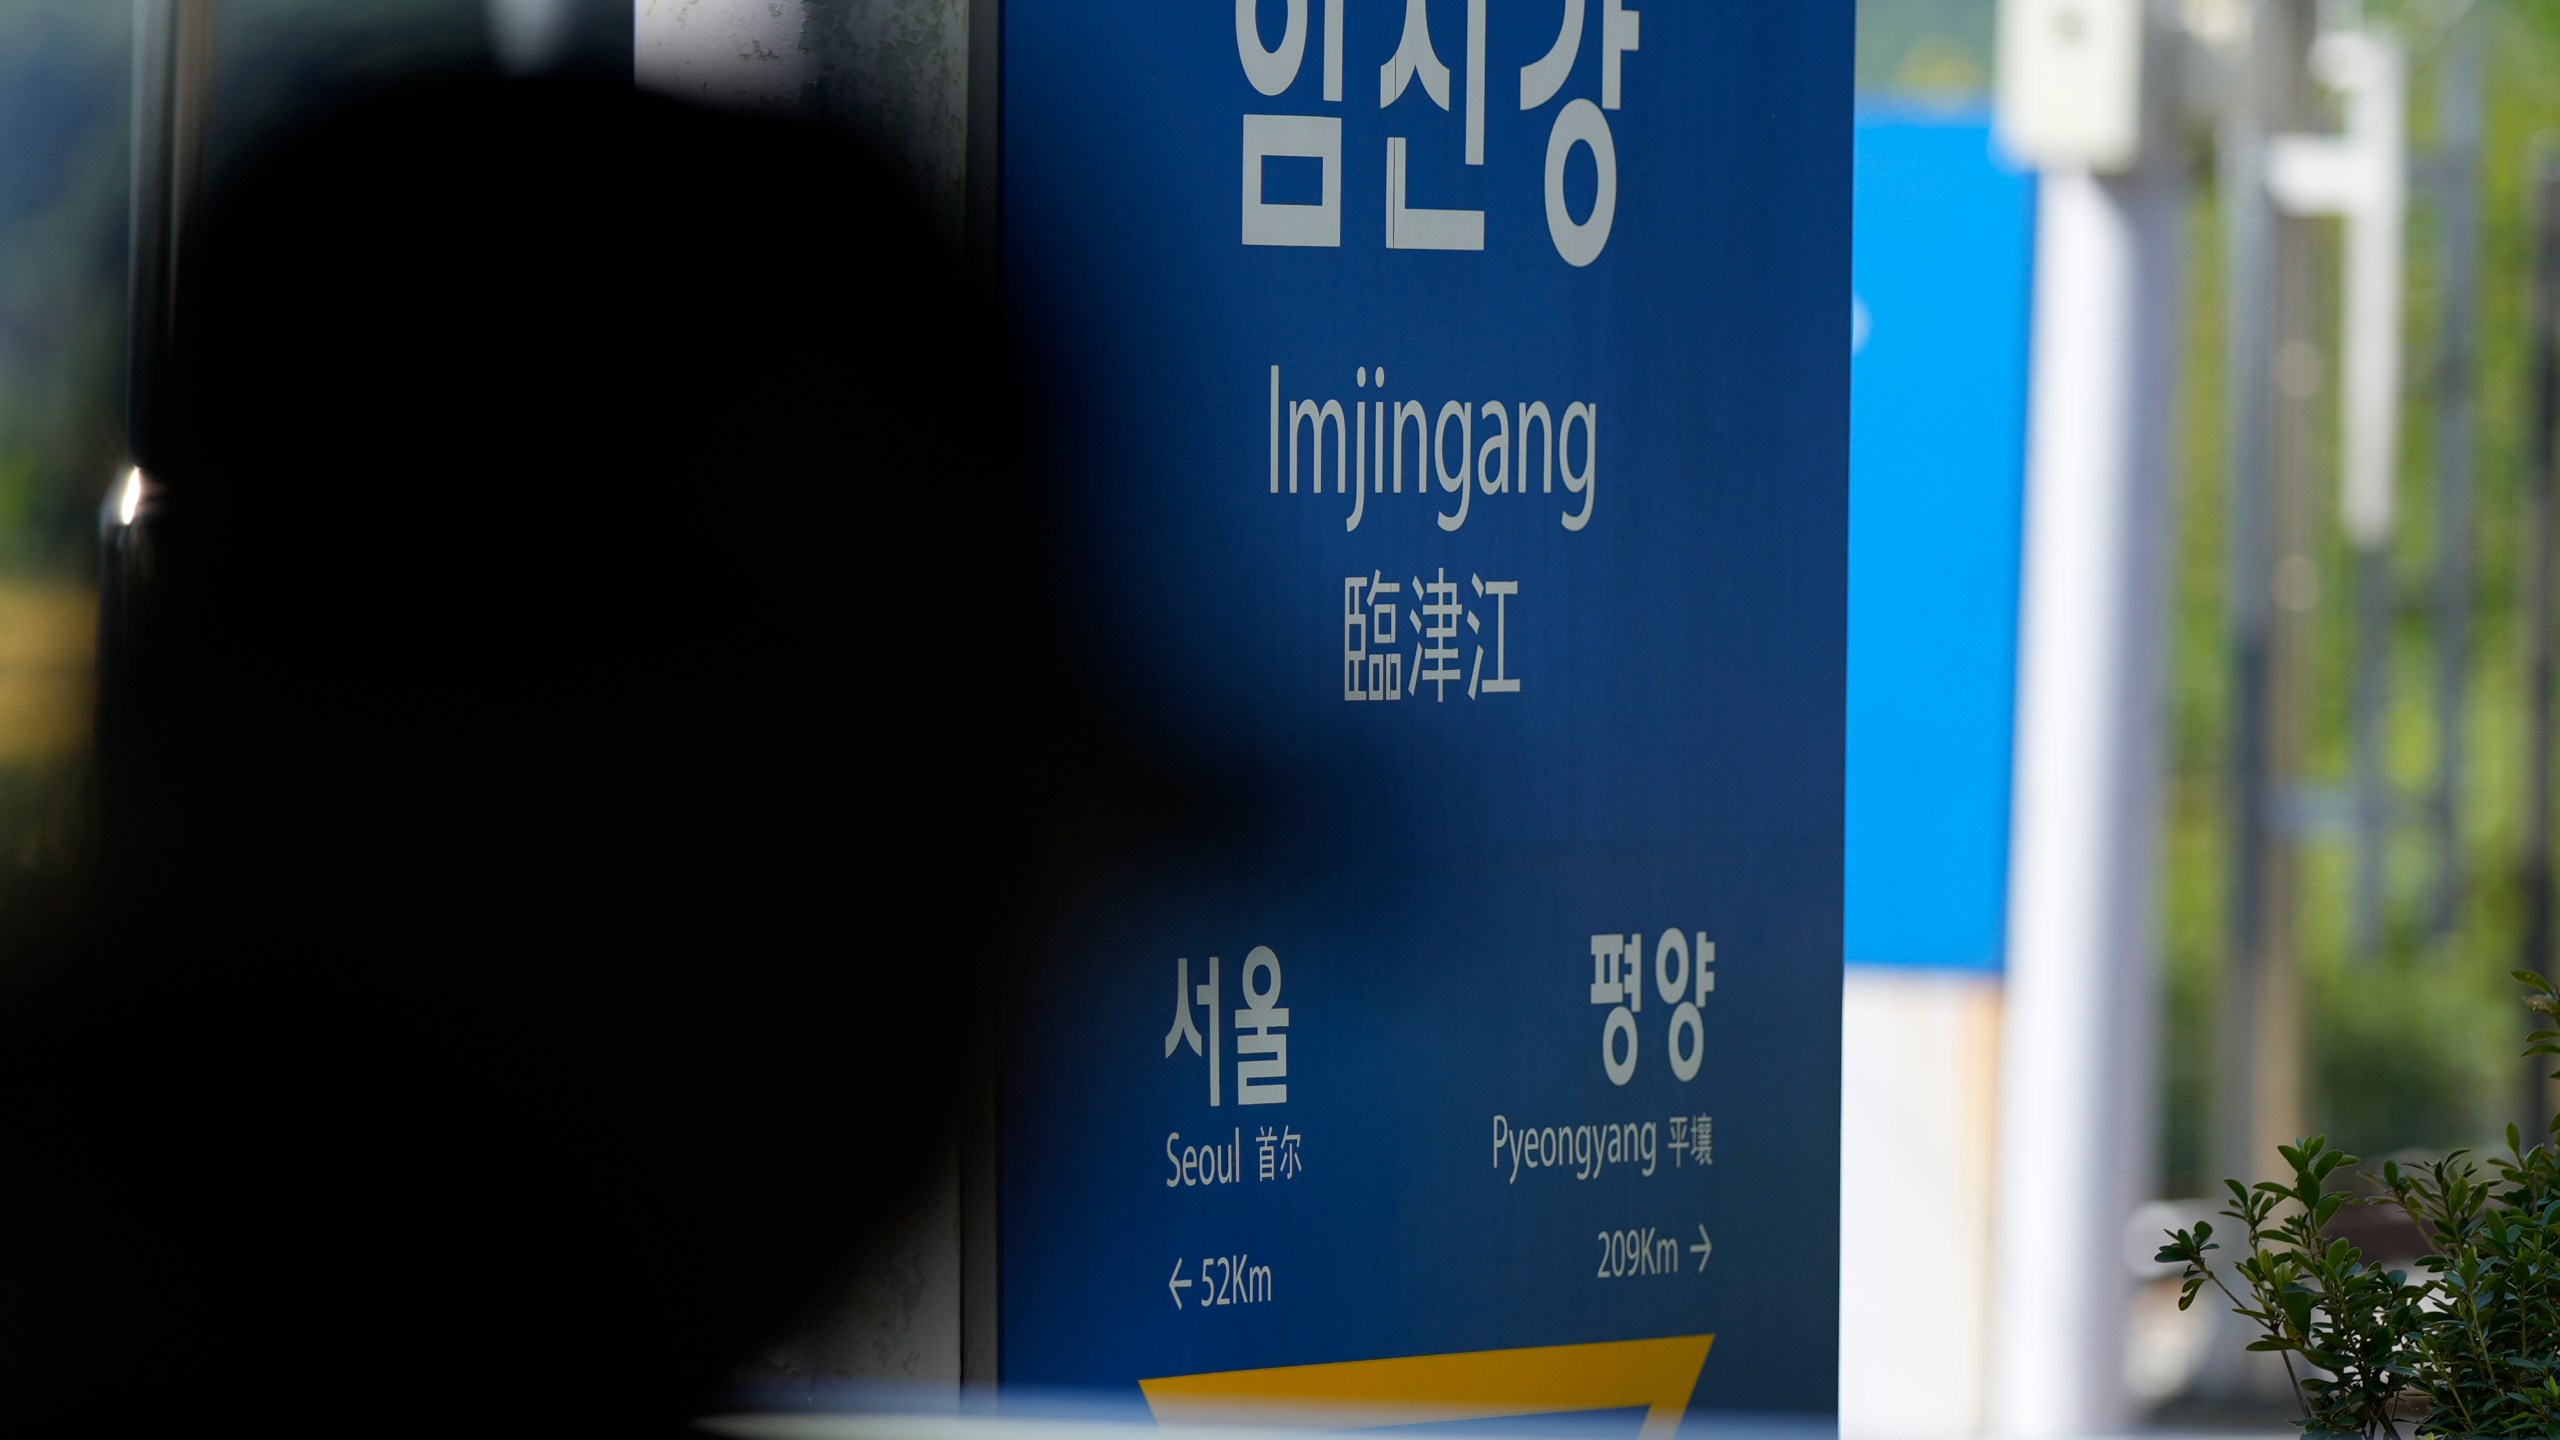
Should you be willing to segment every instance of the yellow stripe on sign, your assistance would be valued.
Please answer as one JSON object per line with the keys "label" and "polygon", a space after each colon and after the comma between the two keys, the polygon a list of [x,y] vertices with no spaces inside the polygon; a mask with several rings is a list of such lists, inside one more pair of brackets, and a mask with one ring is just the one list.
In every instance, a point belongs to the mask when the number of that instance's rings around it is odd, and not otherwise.
{"label": "yellow stripe on sign", "polygon": [[1714,1336],[1698,1336],[1486,1351],[1223,1372],[1141,1381],[1141,1390],[1159,1424],[1236,1421],[1314,1429],[1355,1429],[1417,1423],[1494,1419],[1647,1406],[1640,1440],[1667,1440],[1683,1416]]}

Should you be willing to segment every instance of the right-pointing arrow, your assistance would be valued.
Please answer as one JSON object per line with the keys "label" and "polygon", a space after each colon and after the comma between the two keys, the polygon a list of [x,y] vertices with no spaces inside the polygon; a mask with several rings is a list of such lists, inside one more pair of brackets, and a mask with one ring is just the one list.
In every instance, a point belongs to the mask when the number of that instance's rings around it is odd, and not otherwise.
{"label": "right-pointing arrow", "polygon": [[1168,1283],[1168,1289],[1179,1311],[1183,1306],[1183,1300],[1180,1291],[1193,1285],[1194,1281],[1181,1278],[1182,1260],[1178,1257]]}
{"label": "right-pointing arrow", "polygon": [[1690,1253],[1699,1255],[1699,1271],[1703,1273],[1712,1250],[1712,1242],[1702,1222],[1697,1227],[1700,1238],[1700,1242],[1691,1244],[1687,1247]]}

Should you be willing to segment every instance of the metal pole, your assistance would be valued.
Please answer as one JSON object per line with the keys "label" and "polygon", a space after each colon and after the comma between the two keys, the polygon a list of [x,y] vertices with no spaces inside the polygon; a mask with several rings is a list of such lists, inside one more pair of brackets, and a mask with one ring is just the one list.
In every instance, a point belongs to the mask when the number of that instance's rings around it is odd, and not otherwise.
{"label": "metal pole", "polygon": [[[2538,159],[2535,183],[2535,261],[2532,303],[2532,384],[2531,481],[2525,496],[2526,681],[2528,696],[2526,813],[2521,862],[2526,914],[2520,967],[2548,974],[2552,952],[2553,900],[2552,864],[2554,696],[2555,498],[2560,496],[2555,445],[2560,445],[2560,157],[2546,153]],[[2546,1111],[2546,1091],[2540,1063],[2527,1064],[2523,1114],[2528,1134],[2540,1131]]]}
{"label": "metal pole", "polygon": [[2347,129],[2342,137],[2315,141],[2315,154],[2340,165],[2331,200],[2346,218],[2341,461],[2343,520],[2354,550],[2356,600],[2351,705],[2355,776],[2356,880],[2352,913],[2353,953],[2369,960],[2384,946],[2388,844],[2395,821],[2387,736],[2393,653],[2394,580],[2391,551],[2396,505],[2406,213],[2406,62],[2397,43],[2369,32],[2349,30],[2323,37],[2315,57],[2329,83],[2346,94]]}
{"label": "metal pole", "polygon": [[[2267,483],[2269,487],[2271,564],[2257,582],[2278,592],[2271,641],[2266,753],[2277,830],[2254,978],[2258,996],[2247,1057],[2253,1067],[2251,1141],[2234,1175],[2257,1174],[2276,1148],[2302,1135],[2304,1009],[2298,911],[2302,869],[2300,839],[2312,820],[2301,807],[2321,571],[2315,558],[2333,508],[2324,487],[2321,390],[2332,369],[2323,361],[2334,338],[2322,325],[2337,290],[2334,257],[2323,223],[2278,215],[2273,223]],[[2287,0],[2287,26],[2277,33],[2268,100],[2272,130],[2302,132],[2315,117],[2306,53],[2316,30],[2314,5]]]}
{"label": "metal pole", "polygon": [[[2225,256],[2227,514],[2225,600],[2230,672],[2228,823],[2232,853],[2225,984],[2221,1012],[2220,1109],[2215,1158],[2221,1174],[2246,1174],[2256,1152],[2255,1057],[2261,961],[2270,948],[2271,866],[2275,846],[2270,711],[2273,663],[2271,378],[2274,370],[2273,322],[2274,212],[2264,187],[2265,107],[2259,80],[2225,125],[2219,146],[2219,182]],[[2252,71],[2264,72],[2274,7],[2261,4]]]}
{"label": "metal pole", "polygon": [[[2268,139],[2298,125],[2312,15],[2306,0],[2256,0],[2251,9],[2248,62],[2218,138],[2226,357],[2226,621],[2229,633],[2228,830],[2232,856],[2211,1146],[2216,1176],[2259,1174],[2274,1144],[2290,1138],[2298,1099],[2298,990],[2291,936],[2293,860],[2281,811],[2298,750],[2299,586],[2278,600],[2279,559],[2293,552],[2299,505],[2289,504],[2283,464],[2294,452],[2281,434],[2294,409],[2278,392],[2279,359],[2300,326],[2305,288],[2296,275],[2305,245],[2301,225],[2280,220],[2266,181]],[[2219,1314],[2202,1384],[2211,1393],[2228,1397],[2252,1394],[2268,1379],[2245,1351],[2236,1319]]]}
{"label": "metal pole", "polygon": [[[992,1387],[1001,1381],[1000,1190],[1001,1084],[992,1045],[974,1053],[961,1139],[960,1315],[960,1380],[965,1387]],[[998,316],[1001,303],[1002,137],[1002,46],[1003,0],[968,0],[967,37],[964,257],[986,317]]]}
{"label": "metal pole", "polygon": [[152,450],[158,403],[157,389],[175,319],[177,266],[184,230],[202,186],[204,124],[210,87],[216,0],[135,0],[134,90],[128,284],[127,423],[130,447],[146,461]]}
{"label": "metal pole", "polygon": [[100,507],[98,666],[93,722],[100,753],[98,783],[108,789],[125,782],[120,770],[132,685],[125,659],[133,643],[134,593],[150,570],[143,521],[148,511],[140,473],[160,454],[168,357],[177,306],[178,261],[186,225],[201,187],[204,123],[210,86],[215,0],[135,0],[125,393],[126,446],[136,468],[117,479]]}
{"label": "metal pole", "polygon": [[2352,658],[2351,737],[2354,759],[2354,890],[2351,914],[2351,954],[2359,960],[2370,960],[2382,951],[2387,849],[2391,824],[2391,794],[2386,762],[2386,735],[2391,653],[2392,578],[2390,553],[2382,547],[2355,551],[2355,639]]}
{"label": "metal pole", "polygon": [[1991,1410],[1996,1434],[2085,1434],[2125,1422],[2121,1329],[2132,1284],[2121,1259],[2122,1225],[2153,1184],[2154,949],[2160,695],[2169,518],[2166,445],[2176,344],[2183,185],[2178,156],[2158,153],[2124,177],[2048,169],[2040,187],[2007,992],[2003,1020],[1999,1194],[2035,1199],[2003,1213]]}
{"label": "metal pole", "polygon": [[2437,748],[2431,811],[2436,855],[2431,927],[2440,942],[2460,926],[2465,875],[2462,802],[2474,560],[2474,406],[2478,293],[2479,163],[2483,128],[2479,24],[2462,23],[2450,39],[2440,97],[2441,350],[2437,375],[2437,521],[2435,713]]}
{"label": "metal pole", "polygon": [[[2354,649],[2351,662],[2350,700],[2354,774],[2351,813],[2356,875],[2351,909],[2353,950],[2363,958],[2382,946],[2386,849],[2392,820],[2385,731],[2391,666],[2392,586],[2390,554],[2396,499],[2406,188],[2406,64],[2397,43],[2370,31],[2351,29],[2328,32],[2312,49],[2313,65],[2344,100],[2344,131],[2281,134],[2267,142],[2267,192],[2288,216],[2345,219],[2340,463],[2342,520],[2355,552]],[[2303,383],[2313,378],[2308,352],[2297,352],[2288,368]]]}
{"label": "metal pole", "polygon": [[129,218],[126,405],[129,445],[138,452],[145,448],[148,377],[155,373],[166,327],[168,259],[171,248],[168,178],[173,168],[171,125],[178,0],[135,0],[133,98]]}
{"label": "metal pole", "polygon": [[2228,533],[2226,604],[2231,635],[2230,816],[2234,863],[2221,1025],[2216,1161],[2223,1175],[2253,1174],[2273,1144],[2290,1139],[2298,1097],[2298,1012],[2291,938],[2292,861],[2279,811],[2298,751],[2299,595],[2289,595],[2279,614],[2278,579],[2300,547],[2299,401],[2281,394],[2276,377],[2287,350],[2303,343],[2312,291],[2304,226],[2280,219],[2265,181],[2270,137],[2298,126],[2312,13],[2304,0],[2260,0],[2253,10],[2251,55],[2244,93],[2221,134],[2221,183],[2226,255]]}

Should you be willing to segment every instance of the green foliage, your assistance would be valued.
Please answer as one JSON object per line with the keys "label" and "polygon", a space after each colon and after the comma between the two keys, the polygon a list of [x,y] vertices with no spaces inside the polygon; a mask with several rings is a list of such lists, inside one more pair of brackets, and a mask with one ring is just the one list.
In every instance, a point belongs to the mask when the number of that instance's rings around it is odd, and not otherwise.
{"label": "green foliage", "polygon": [[[2263,1333],[2248,1349],[2281,1353],[2303,1404],[2303,1428],[2319,1434],[2397,1435],[2394,1413],[2412,1378],[2403,1340],[2421,1324],[2424,1286],[2367,1264],[2353,1245],[2326,1235],[2326,1227],[2353,1195],[2326,1187],[2333,1172],[2356,1159],[2316,1137],[2279,1150],[2295,1171],[2293,1183],[2227,1181],[2233,1202],[2221,1212],[2245,1227],[2249,1252],[2231,1268],[2247,1294],[2236,1294],[2206,1257],[2217,1245],[2210,1221],[2173,1233],[2157,1258],[2184,1266],[2180,1309],[2189,1307],[2204,1284],[2211,1283]],[[2317,1373],[2305,1376],[2296,1365],[2297,1356]],[[2481,1433],[2468,1428],[2444,1433]]]}
{"label": "green foliage", "polygon": [[2304,976],[2307,1070],[2317,1109],[2300,1123],[2361,1154],[2439,1153],[2456,1145],[2488,1142],[2513,1117],[2522,1077],[2504,1038],[2513,1033],[2513,998],[2504,973],[2514,962],[2512,949],[2504,956],[2462,952],[2435,959],[2383,956],[2372,962],[2324,965]]}
{"label": "green foliage", "polygon": [[[2179,382],[2177,535],[2161,930],[2165,963],[2161,1194],[2201,1194],[2226,1171],[2215,1104],[2226,1058],[2253,1045],[2278,1054],[2299,1043],[2301,1095],[2261,1094],[2258,1104],[2287,1109],[2290,1133],[2320,1132],[2361,1155],[2489,1147],[2516,1109],[2521,1079],[2503,1040],[2527,907],[2517,854],[2529,791],[2522,557],[2530,442],[2531,179],[2539,147],[2560,130],[2560,2],[2539,0],[2364,0],[2366,19],[2396,28],[2409,56],[2412,158],[2440,152],[2441,92],[2460,22],[2484,53],[2486,118],[2476,259],[2474,557],[2463,714],[2448,732],[2432,707],[2432,677],[2446,633],[2432,604],[2441,469],[2434,397],[2444,333],[2442,207],[2432,187],[2413,188],[2405,326],[2409,384],[2402,414],[2401,521],[2390,546],[2395,573],[2385,767],[2397,796],[2425,796],[2440,756],[2460,757],[2457,892],[2449,914],[2434,909],[2439,857],[2424,826],[2399,826],[2385,855],[2383,932],[2373,953],[2357,953],[2348,925],[2358,875],[2342,832],[2290,831],[2268,878],[2268,961],[2283,983],[2249,1003],[2298,1023],[2298,1041],[2223,1033],[2241,1003],[2234,993],[2230,585],[2224,246],[2215,178],[2199,170],[2186,251],[2189,284]],[[2305,482],[2286,504],[2312,586],[2275,617],[2289,645],[2283,710],[2288,785],[2332,792],[2352,775],[2353,551],[2334,524],[2335,333],[2313,334],[2318,386],[2295,429]],[[2301,232],[2309,285],[2331,306],[2340,237],[2325,221]]]}
{"label": "green foliage", "polygon": [[[2371,1198],[2331,1186],[2332,1176],[2357,1160],[2317,1136],[2278,1150],[2294,1175],[2290,1182],[2226,1183],[2232,1200],[2222,1211],[2246,1236],[2246,1253],[2223,1271],[2208,1256],[2220,1247],[2210,1222],[2171,1232],[2157,1259],[2182,1266],[2181,1310],[2209,1283],[2261,1333],[2248,1348],[2282,1355],[2301,1401],[2303,1429],[2316,1434],[2398,1437],[2405,1422],[2420,1436],[2560,1436],[2560,1153],[2549,1143],[2527,1149],[2511,1124],[2504,1152],[2479,1163],[2462,1150],[2425,1165],[2384,1164]],[[2340,1209],[2354,1203],[2391,1205],[2405,1213],[2432,1247],[2417,1276],[2370,1265],[2354,1245],[2328,1232]],[[2560,988],[2534,972],[2517,971],[2529,1007],[2547,1019],[2560,1011]],[[2542,1028],[2530,1035],[2526,1055],[2560,1056],[2560,1029]],[[2550,1137],[2560,1144],[2560,1118],[2553,1119]]]}

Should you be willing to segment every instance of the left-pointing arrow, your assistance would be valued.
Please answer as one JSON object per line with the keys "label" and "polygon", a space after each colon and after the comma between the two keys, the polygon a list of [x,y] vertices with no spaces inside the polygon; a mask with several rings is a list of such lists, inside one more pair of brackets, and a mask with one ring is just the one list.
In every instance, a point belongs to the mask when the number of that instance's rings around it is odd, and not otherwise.
{"label": "left-pointing arrow", "polygon": [[1182,1260],[1178,1257],[1167,1286],[1178,1310],[1183,1309],[1183,1301],[1180,1291],[1193,1285],[1194,1281],[1181,1278]]}

